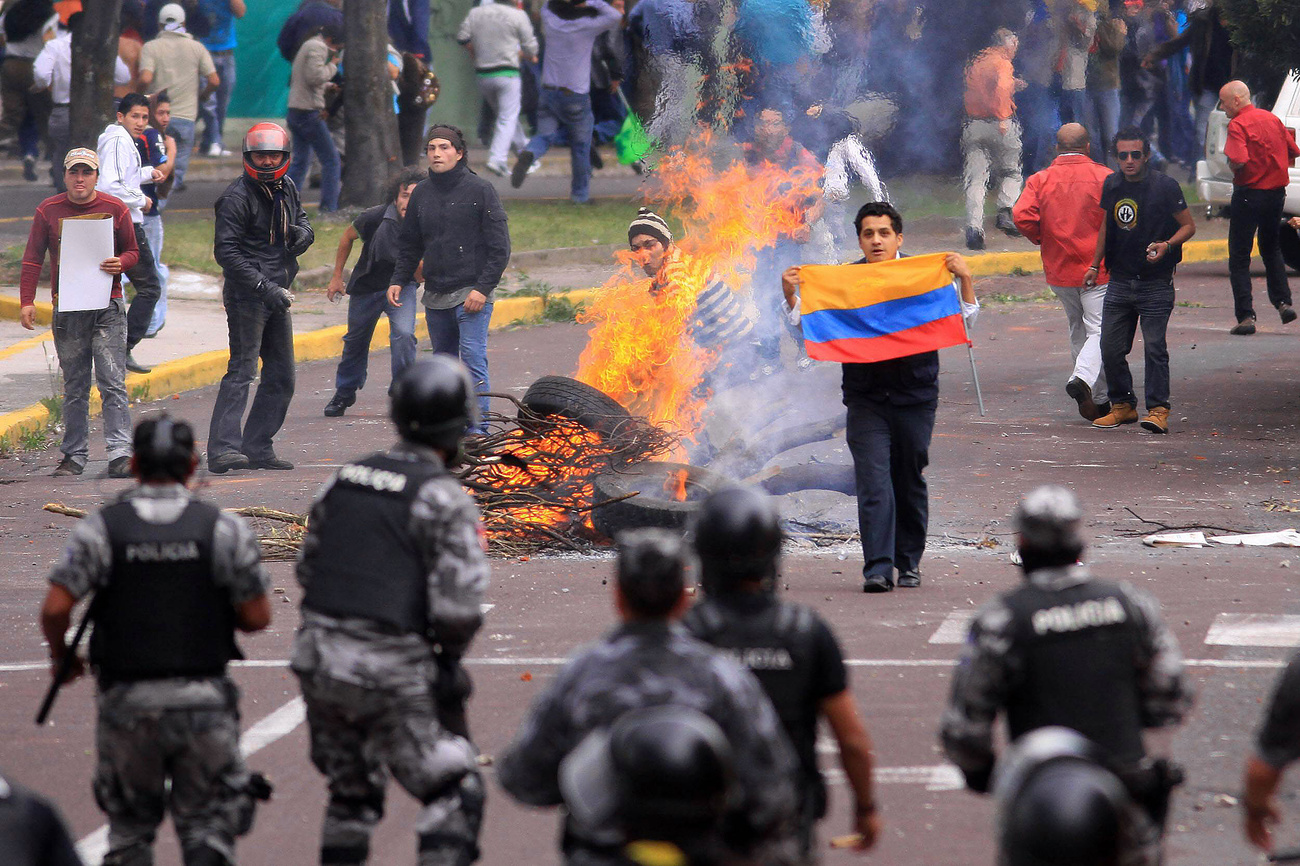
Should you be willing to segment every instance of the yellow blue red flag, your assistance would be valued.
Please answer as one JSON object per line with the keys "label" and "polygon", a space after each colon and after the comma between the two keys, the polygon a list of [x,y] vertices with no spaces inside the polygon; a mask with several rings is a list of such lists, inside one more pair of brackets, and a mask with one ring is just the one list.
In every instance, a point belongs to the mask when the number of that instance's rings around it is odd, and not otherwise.
{"label": "yellow blue red flag", "polygon": [[882,263],[829,266],[810,265],[800,268],[801,323],[809,358],[846,363],[869,363],[921,353],[968,342],[961,311],[959,288],[945,264],[945,253],[900,258]]}

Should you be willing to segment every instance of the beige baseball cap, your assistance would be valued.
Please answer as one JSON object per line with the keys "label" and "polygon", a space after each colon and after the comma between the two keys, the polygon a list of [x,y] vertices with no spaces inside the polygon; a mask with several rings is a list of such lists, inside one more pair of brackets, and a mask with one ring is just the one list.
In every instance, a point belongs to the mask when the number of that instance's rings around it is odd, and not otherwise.
{"label": "beige baseball cap", "polygon": [[64,161],[64,166],[65,170],[71,168],[75,165],[85,165],[98,171],[99,167],[99,161],[97,153],[95,150],[83,147],[70,149],[66,155]]}

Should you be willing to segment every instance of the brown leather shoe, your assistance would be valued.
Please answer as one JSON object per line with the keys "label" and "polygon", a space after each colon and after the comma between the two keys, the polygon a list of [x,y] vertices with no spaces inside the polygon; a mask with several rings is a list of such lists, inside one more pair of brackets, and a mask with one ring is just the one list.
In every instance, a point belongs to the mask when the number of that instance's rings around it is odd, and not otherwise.
{"label": "brown leather shoe", "polygon": [[1092,422],[1093,426],[1099,428],[1113,428],[1125,424],[1130,424],[1139,420],[1134,404],[1116,402],[1112,404],[1110,412]]}
{"label": "brown leather shoe", "polygon": [[1099,410],[1099,406],[1094,401],[1092,389],[1087,383],[1076,377],[1072,377],[1067,384],[1065,389],[1068,396],[1076,401],[1080,415],[1086,420],[1093,421],[1103,413]]}
{"label": "brown leather shoe", "polygon": [[1151,409],[1146,417],[1141,421],[1140,425],[1143,429],[1153,433],[1166,434],[1169,430],[1168,423],[1169,409],[1164,407],[1156,407]]}

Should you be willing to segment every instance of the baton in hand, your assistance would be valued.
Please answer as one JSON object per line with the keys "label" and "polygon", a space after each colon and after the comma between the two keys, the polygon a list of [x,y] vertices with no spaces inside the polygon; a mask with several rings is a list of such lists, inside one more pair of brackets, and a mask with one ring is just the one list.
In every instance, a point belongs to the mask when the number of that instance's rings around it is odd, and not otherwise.
{"label": "baton in hand", "polygon": [[92,618],[93,603],[87,609],[77,629],[72,642],[65,651],[53,680],[48,688],[35,719],[35,724],[39,726],[46,722],[60,689],[69,676],[76,661],[78,648],[84,636],[86,630]]}

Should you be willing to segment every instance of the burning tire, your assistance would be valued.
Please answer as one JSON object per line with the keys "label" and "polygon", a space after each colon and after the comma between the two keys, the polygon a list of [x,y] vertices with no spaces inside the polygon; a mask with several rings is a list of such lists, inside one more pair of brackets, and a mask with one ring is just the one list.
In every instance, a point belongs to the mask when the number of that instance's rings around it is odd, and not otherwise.
{"label": "burning tire", "polygon": [[[609,502],[592,509],[593,526],[610,539],[623,530],[647,527],[683,529],[708,494],[729,484],[729,479],[706,469],[685,464],[665,462],[644,462],[627,471],[599,476],[594,483],[594,503]],[[612,502],[633,493],[638,495]]]}
{"label": "burning tire", "polygon": [[545,376],[535,381],[528,389],[521,401],[524,407],[535,414],[544,416],[555,415],[567,418],[583,426],[609,437],[629,427],[632,419],[629,411],[612,398],[595,388],[572,378],[560,376]]}

